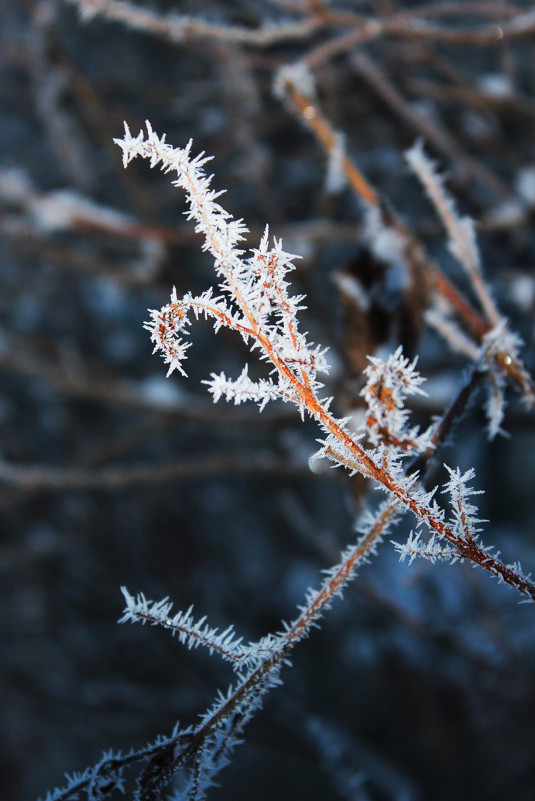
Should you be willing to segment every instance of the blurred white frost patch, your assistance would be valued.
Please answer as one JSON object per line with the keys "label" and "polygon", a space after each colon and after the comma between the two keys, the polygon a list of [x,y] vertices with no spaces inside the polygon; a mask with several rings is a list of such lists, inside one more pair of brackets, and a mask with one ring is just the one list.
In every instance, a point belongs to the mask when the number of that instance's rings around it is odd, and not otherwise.
{"label": "blurred white frost patch", "polygon": [[33,196],[30,205],[30,210],[36,224],[42,231],[49,232],[68,229],[82,220],[85,225],[93,225],[99,228],[114,230],[120,232],[130,227],[131,218],[115,209],[99,205],[88,199],[74,192],[67,190],[58,190],[50,193]]}
{"label": "blurred white frost patch", "polygon": [[533,307],[535,300],[535,282],[531,276],[524,275],[514,278],[509,287],[511,298],[519,308],[528,313]]}
{"label": "blurred white frost patch", "polygon": [[529,207],[535,207],[535,163],[518,170],[515,181],[515,189]]}
{"label": "blurred white frost patch", "polygon": [[176,384],[168,381],[165,377],[156,375],[148,378],[141,382],[140,387],[141,394],[144,399],[155,405],[165,408],[169,408],[174,407],[180,404],[182,395]]}
{"label": "blurred white frost patch", "polygon": [[16,168],[0,169],[0,198],[11,203],[17,203],[24,204],[33,192],[33,188],[27,175],[21,170]]}
{"label": "blurred white frost patch", "polygon": [[523,222],[525,218],[525,206],[521,201],[513,198],[505,200],[494,207],[485,215],[484,224],[495,229],[509,229]]}
{"label": "blurred white frost patch", "polygon": [[276,97],[280,99],[284,98],[286,94],[288,85],[293,87],[307,98],[314,98],[316,93],[315,82],[313,74],[304,62],[300,61],[292,64],[288,64],[283,66],[276,72],[273,85],[273,91]]}
{"label": "blurred white frost patch", "polygon": [[397,231],[394,228],[385,226],[382,219],[380,210],[373,206],[366,210],[364,217],[363,239],[371,250],[375,257],[389,264],[403,263],[405,242],[404,237]]}
{"label": "blurred white frost patch", "polygon": [[501,73],[487,73],[479,78],[477,82],[480,90],[488,96],[498,100],[508,98],[514,93],[509,78],[505,75]]}
{"label": "blurred white frost patch", "polygon": [[347,177],[345,169],[346,150],[345,149],[345,139],[343,135],[336,132],[334,135],[334,140],[333,145],[328,152],[327,167],[325,183],[325,189],[328,194],[334,194],[343,190],[347,183]]}

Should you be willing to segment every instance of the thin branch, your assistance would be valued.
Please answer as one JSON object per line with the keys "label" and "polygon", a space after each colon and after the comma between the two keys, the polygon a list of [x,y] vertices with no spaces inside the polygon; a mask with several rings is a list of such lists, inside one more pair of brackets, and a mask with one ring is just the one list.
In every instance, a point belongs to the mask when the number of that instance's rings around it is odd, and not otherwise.
{"label": "thin branch", "polygon": [[[385,17],[369,17],[355,21],[355,28],[309,50],[305,57],[306,63],[311,69],[315,69],[341,55],[351,51],[366,43],[380,39],[395,39],[483,47],[497,45],[501,43],[535,36],[535,12],[524,12],[520,10],[513,15],[501,5],[493,11],[493,4],[470,4],[470,12],[497,17],[501,22],[468,27],[432,25],[425,17],[431,15],[433,7],[418,8],[407,10]],[[466,4],[462,4],[464,11],[460,11],[461,4],[456,3],[451,5],[450,14],[459,13],[466,14]],[[447,10],[446,2],[442,7],[444,15]],[[436,6],[437,13],[441,6]],[[482,7],[487,5],[487,12]]]}
{"label": "thin branch", "polygon": [[233,44],[265,48],[282,43],[310,38],[323,23],[320,19],[310,16],[298,21],[286,20],[279,23],[267,23],[255,29],[241,26],[212,23],[202,18],[172,13],[161,15],[149,9],[135,5],[127,0],[65,0],[77,7],[83,20],[89,20],[97,16],[122,23],[128,27],[166,39],[177,44],[193,39],[214,39]]}
{"label": "thin branch", "polygon": [[108,466],[97,469],[86,469],[73,467],[59,468],[48,466],[15,464],[0,460],[0,481],[7,485],[35,492],[52,491],[104,490],[110,491],[206,478],[236,475],[271,475],[289,478],[300,478],[314,476],[306,464],[298,464],[285,458],[259,454],[251,455],[225,453],[175,462],[156,463],[132,466]]}

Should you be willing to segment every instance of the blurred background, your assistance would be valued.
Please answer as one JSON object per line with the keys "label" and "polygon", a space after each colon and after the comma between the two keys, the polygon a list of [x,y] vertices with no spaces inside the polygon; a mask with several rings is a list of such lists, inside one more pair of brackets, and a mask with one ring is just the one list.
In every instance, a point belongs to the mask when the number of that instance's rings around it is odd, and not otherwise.
{"label": "blurred background", "polygon": [[[122,136],[124,119],[136,134],[146,118],[170,143],[213,154],[214,186],[228,190],[222,204],[251,228],[248,247],[257,245],[265,224],[301,259],[294,274],[296,291],[308,294],[302,327],[331,350],[327,394],[335,394],[340,415],[356,405],[365,354],[398,347],[418,357],[428,394],[414,409],[415,420],[426,426],[456,395],[467,363],[422,322],[423,305],[407,307],[403,279],[369,252],[362,234],[362,209],[352,193],[327,181],[326,155],[287,103],[273,96],[273,78],[279,69],[311,53],[320,104],[331,123],[344,135],[348,154],[426,244],[434,258],[463,291],[470,291],[446,247],[442,228],[402,156],[419,136],[445,171],[460,209],[477,220],[484,268],[500,308],[525,341],[525,364],[533,365],[535,154],[535,25],[524,18],[532,3],[296,2],[151,2],[151,10],[200,16],[214,23],[256,29],[264,23],[311,22],[310,31],[260,47],[192,33],[176,44],[97,16],[84,24],[72,4],[53,0],[3,0],[0,16],[0,465],[1,784],[4,801],[34,799],[99,758],[105,748],[128,750],[195,719],[232,680],[231,670],[215,656],[188,652],[161,630],[115,625],[123,607],[120,585],[156,600],[166,596],[224,629],[231,623],[248,640],[278,629],[352,538],[356,513],[380,495],[311,459],[319,430],[282,404],[267,407],[212,405],[200,381],[216,370],[236,377],[249,359],[252,374],[263,374],[238,337],[200,322],[192,326],[187,378],[169,378],[142,325],[148,310],[167,303],[171,289],[199,291],[213,284],[212,264],[183,214],[185,201],[166,176],[137,161],[124,172],[113,138]],[[467,565],[399,564],[392,543],[384,542],[378,555],[325,618],[322,628],[298,648],[283,687],[271,693],[211,799],[429,799],[532,799],[535,703],[533,610],[488,575]],[[481,393],[446,448],[441,449],[430,481],[444,482],[442,463],[476,468],[486,542],[500,549],[505,560],[535,568],[534,526],[535,420],[511,391],[502,436],[488,442]],[[367,20],[394,21],[389,34],[325,54],[321,48]],[[452,34],[414,37],[408,29],[416,18]],[[347,281],[355,281],[367,294],[367,313],[352,304]],[[412,524],[405,519],[393,537],[403,542]]]}

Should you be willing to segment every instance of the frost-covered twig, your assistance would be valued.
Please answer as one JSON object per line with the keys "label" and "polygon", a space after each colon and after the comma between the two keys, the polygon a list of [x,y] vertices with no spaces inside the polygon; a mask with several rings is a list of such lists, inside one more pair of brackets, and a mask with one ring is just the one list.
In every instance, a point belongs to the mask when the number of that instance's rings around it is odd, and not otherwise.
{"label": "frost-covered twig", "polygon": [[482,277],[479,250],[477,245],[475,229],[473,220],[469,216],[460,217],[456,209],[452,198],[444,187],[444,179],[438,172],[435,165],[426,155],[421,142],[417,142],[405,155],[408,163],[423,185],[447,231],[449,238],[449,249],[464,269],[471,281],[491,327],[497,326],[502,319]]}
{"label": "frost-covered twig", "polygon": [[242,638],[237,638],[232,626],[221,632],[205,623],[205,618],[195,621],[191,606],[185,613],[179,612],[171,616],[172,603],[166,598],[158,602],[148,601],[142,593],[135,598],[129,594],[126,588],[121,587],[126,603],[125,612],[119,623],[138,622],[161,626],[176,634],[180,642],[189,648],[206,647],[210,653],[216,652],[225,660],[231,662],[235,670],[239,671],[252,666],[256,667],[270,655],[274,648],[273,638],[269,636],[257,643],[246,645],[242,645]]}
{"label": "frost-covered twig", "polygon": [[141,762],[144,767],[138,777],[136,799],[154,798],[177,770],[184,769],[190,772],[186,790],[174,798],[204,798],[203,794],[191,794],[191,788],[204,789],[212,783],[215,774],[227,764],[229,754],[238,742],[243,728],[260,706],[265,692],[281,683],[279,676],[282,667],[290,664],[289,658],[295,645],[307,636],[325,612],[375,550],[380,540],[395,520],[396,508],[385,502],[375,515],[366,515],[358,529],[360,535],[356,543],[345,550],[338,564],[326,571],[326,577],[318,590],[310,590],[295,620],[278,632],[246,646],[236,639],[232,627],[221,633],[204,623],[204,619],[195,622],[190,610],[170,616],[171,606],[167,598],[154,604],[141,595],[134,599],[123,587],[126,603],[125,612],[120,622],[137,621],[163,626],[177,635],[180,641],[191,648],[201,645],[229,660],[238,672],[238,682],[224,693],[220,693],[196,726],[181,728],[178,724],[169,737],[161,737],[146,748],[127,754],[105,754],[97,765],[69,778],[66,787],[49,792],[44,801],[68,801],[92,787],[92,798],[101,801],[111,795],[118,786],[122,786],[125,769]]}
{"label": "frost-covered twig", "polygon": [[389,413],[388,427],[380,432],[371,448],[359,443],[366,431],[357,437],[349,431],[346,420],[335,417],[329,410],[332,399],[319,396],[322,385],[317,374],[328,370],[324,349],[309,342],[299,329],[297,315],[302,306],[303,297],[290,295],[286,275],[292,267],[292,255],[284,252],[280,240],[270,247],[267,228],[258,249],[247,260],[238,246],[246,231],[242,220],[236,221],[216,202],[220,195],[211,188],[211,179],[201,170],[207,159],[202,155],[191,158],[191,142],[183,149],[170,147],[147,123],[147,137],[142,131],[134,138],[127,127],[124,138],[116,141],[123,151],[124,166],[137,156],[149,159],[151,164],[176,173],[175,184],[186,191],[189,203],[188,217],[196,221],[196,230],[205,236],[205,248],[214,258],[222,295],[214,297],[211,289],[194,298],[189,292],[180,301],[174,293],[170,303],[159,311],[153,311],[148,326],[156,350],[160,351],[171,372],[176,369],[184,373],[183,364],[189,344],[183,338],[190,323],[189,314],[212,317],[216,331],[223,326],[236,330],[259,356],[270,364],[274,380],[253,383],[243,374],[237,382],[215,373],[207,383],[214,397],[224,396],[238,403],[252,397],[263,407],[267,401],[276,398],[296,404],[302,416],[306,412],[317,421],[327,436],[320,453],[335,462],[375,480],[434,533],[461,550],[463,557],[472,560],[520,591],[525,597],[535,600],[535,585],[523,574],[502,563],[476,541],[467,543],[429,495],[415,488],[416,476],[405,476],[402,462],[407,452],[401,434],[412,442],[411,450],[426,449],[426,438],[406,429],[406,415],[395,399],[398,390],[401,396],[413,393],[419,387],[413,365],[398,352],[381,369],[381,380],[388,391],[376,397],[376,410],[382,405]]}
{"label": "frost-covered twig", "polygon": [[[244,675],[235,687],[230,687],[225,695],[221,694],[214,705],[205,715],[184,748],[177,748],[173,769],[180,768],[197,755],[206,763],[206,779],[211,780],[215,772],[226,763],[226,758],[235,745],[246,723],[261,704],[263,695],[271,688],[280,684],[279,674],[282,667],[289,664],[289,657],[295,645],[308,635],[319,619],[354,576],[357,570],[375,550],[379,541],[395,518],[395,510],[386,502],[375,516],[368,516],[360,527],[361,535],[356,544],[345,550],[339,563],[326,572],[326,577],[320,589],[308,592],[305,603],[296,619],[277,634],[264,638],[256,645],[247,646],[261,655],[267,650],[268,654]],[[217,752],[218,760],[212,759],[213,752]],[[194,759],[194,764],[197,770],[199,765]]]}

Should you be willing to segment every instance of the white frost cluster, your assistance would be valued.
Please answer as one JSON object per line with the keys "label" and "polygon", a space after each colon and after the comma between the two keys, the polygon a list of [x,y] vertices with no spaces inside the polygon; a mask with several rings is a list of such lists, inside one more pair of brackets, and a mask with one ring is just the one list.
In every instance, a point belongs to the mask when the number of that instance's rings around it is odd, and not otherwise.
{"label": "white frost cluster", "polygon": [[[478,509],[470,500],[472,496],[482,494],[482,490],[475,490],[467,485],[476,475],[472,467],[463,474],[458,468],[454,469],[444,465],[450,477],[443,487],[443,493],[449,495],[451,508],[450,517],[447,523],[454,539],[462,547],[456,547],[446,540],[435,530],[427,541],[423,540],[420,532],[411,532],[405,543],[393,542],[401,561],[408,559],[410,565],[416,557],[425,558],[434,564],[437,560],[463,561],[462,546],[478,543],[481,530],[477,524],[486,522],[477,517]],[[441,510],[433,499],[436,487],[424,497],[422,491],[415,493],[423,505],[432,510],[436,519],[445,520],[445,512]]]}
{"label": "white frost cluster", "polygon": [[234,401],[235,406],[247,401],[257,402],[261,412],[269,400],[274,400],[280,397],[280,389],[275,383],[268,379],[259,379],[256,383],[248,377],[248,366],[246,365],[237,380],[228,379],[224,373],[217,374],[213,373],[210,379],[203,382],[209,386],[209,390],[215,403],[223,397],[228,401]]}
{"label": "white frost cluster", "polygon": [[467,485],[475,476],[475,470],[471,468],[462,474],[459,468],[453,469],[445,465],[450,477],[442,491],[450,496],[452,509],[452,517],[451,522],[454,532],[462,539],[468,541],[476,541],[481,530],[477,525],[482,522],[486,522],[476,517],[478,508],[468,500],[474,495],[483,494],[483,490],[475,490]]}
{"label": "white frost cluster", "polygon": [[404,357],[401,346],[385,360],[375,357],[368,356],[369,364],[364,370],[367,380],[361,393],[367,405],[369,413],[366,422],[367,433],[374,445],[378,445],[385,441],[390,445],[397,446],[409,451],[419,450],[423,444],[417,428],[407,429],[407,423],[410,412],[405,407],[405,399],[415,394],[427,395],[420,386],[425,380],[415,368],[417,359],[411,363],[408,358]]}
{"label": "white frost cluster", "polygon": [[446,560],[454,562],[462,559],[458,550],[442,542],[436,535],[432,535],[427,542],[423,540],[419,532],[412,532],[405,543],[392,542],[399,555],[401,561],[408,559],[409,565],[418,557],[426,559],[430,561],[434,564],[437,560]]}
{"label": "white frost cluster", "polygon": [[[421,452],[430,446],[431,428],[421,433],[418,428],[408,426],[410,411],[404,407],[407,397],[416,394],[427,394],[419,387],[425,380],[415,368],[416,359],[412,362],[403,356],[401,345],[385,359],[377,357],[368,357],[370,363],[365,370],[367,381],[361,392],[367,406],[357,429],[351,432],[352,442],[362,444],[363,451],[373,464],[369,467],[355,459],[340,436],[331,433],[321,442],[322,446],[314,458],[324,457],[349,469],[352,476],[358,472],[369,477],[376,477],[375,470],[383,470],[396,479],[399,487],[409,491],[417,476],[405,476],[403,459]],[[350,418],[337,421],[344,431]],[[328,407],[331,398],[325,402]]]}

